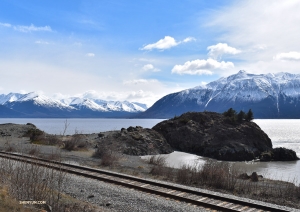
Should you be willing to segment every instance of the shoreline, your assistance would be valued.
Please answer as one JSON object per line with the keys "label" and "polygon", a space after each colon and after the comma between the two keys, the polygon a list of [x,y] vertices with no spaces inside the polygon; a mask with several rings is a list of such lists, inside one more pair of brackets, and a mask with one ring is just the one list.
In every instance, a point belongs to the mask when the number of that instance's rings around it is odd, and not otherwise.
{"label": "shoreline", "polygon": [[[96,158],[92,157],[95,151],[94,142],[89,142],[90,146],[86,148],[75,151],[71,151],[65,150],[58,146],[56,146],[33,144],[31,143],[28,137],[22,137],[22,133],[24,133],[24,129],[28,131],[28,125],[22,125],[25,126],[23,130],[14,129],[10,136],[0,136],[0,149],[3,150],[8,147],[7,143],[17,148],[15,149],[27,154],[34,148],[37,148],[36,153],[34,154],[41,155],[44,157],[48,157],[52,154],[59,154],[65,161],[73,163],[77,163],[81,165],[90,166],[96,168],[107,169],[113,171],[119,172],[136,176],[144,178],[165,179],[165,177],[150,174],[150,173],[154,166],[147,161],[143,159],[139,156],[135,156],[125,155],[120,154],[117,163],[106,167],[101,165],[101,159]],[[100,135],[93,133],[95,134],[84,134],[85,138],[89,141],[94,141]],[[224,193],[231,193],[225,190],[218,190],[213,189],[213,190]],[[112,133],[116,131],[110,131],[108,132],[102,132],[105,133]],[[270,180],[269,182],[277,183],[277,181]],[[65,138],[70,138],[70,136],[65,136]],[[297,207],[300,209],[300,203]],[[260,162],[266,164],[268,162]],[[271,202],[276,203],[272,199]],[[282,181],[283,185],[286,183]],[[295,206],[296,202],[292,204]]]}

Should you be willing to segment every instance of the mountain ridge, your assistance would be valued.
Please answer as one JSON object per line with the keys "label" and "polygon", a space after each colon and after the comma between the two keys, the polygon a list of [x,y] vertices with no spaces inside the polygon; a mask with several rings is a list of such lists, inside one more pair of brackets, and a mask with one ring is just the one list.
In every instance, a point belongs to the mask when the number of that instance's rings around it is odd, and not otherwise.
{"label": "mountain ridge", "polygon": [[118,118],[116,117],[126,118],[130,117],[134,114],[145,111],[145,105],[141,103],[133,103],[126,101],[109,101],[93,98],[81,97],[73,97],[57,100],[35,92],[31,92],[26,94],[12,93],[0,95],[0,117],[17,117],[24,118],[22,117],[41,118],[58,118],[62,117],[81,118]]}
{"label": "mountain ridge", "polygon": [[204,111],[223,112],[232,107],[238,111],[242,110],[246,112],[250,109],[252,109],[256,118],[300,118],[300,74],[291,74],[286,72],[282,72],[274,74],[251,74],[241,70],[236,74],[221,78],[210,83],[167,95],[156,102],[144,112],[138,116],[142,118],[171,118],[182,114],[189,111],[200,112]]}

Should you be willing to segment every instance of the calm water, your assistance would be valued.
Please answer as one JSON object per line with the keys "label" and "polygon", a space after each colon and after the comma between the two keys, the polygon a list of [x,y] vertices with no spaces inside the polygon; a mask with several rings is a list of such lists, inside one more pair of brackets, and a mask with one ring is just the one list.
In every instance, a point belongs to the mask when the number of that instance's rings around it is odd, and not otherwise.
{"label": "calm water", "polygon": [[[130,126],[141,126],[145,128],[151,128],[156,124],[162,121],[164,119],[66,119],[6,119],[0,118],[0,124],[5,123],[16,123],[20,124],[33,123],[40,129],[52,134],[63,134],[65,123],[67,121],[68,126],[66,134],[74,134],[75,131],[82,133],[96,133],[113,130],[120,130],[122,127],[126,128]],[[253,121],[258,124],[268,135],[271,139],[274,147],[284,147],[295,150],[297,154],[300,158],[300,119],[258,119]],[[250,173],[254,171],[270,178],[291,181],[295,180],[300,184],[300,161],[294,162],[237,162],[236,164],[246,169]],[[202,163],[207,159],[195,155],[179,152],[175,152],[167,155],[167,160],[172,167],[177,167],[182,163],[194,164],[195,162]]]}
{"label": "calm water", "polygon": [[103,119],[75,119],[77,118],[71,119],[41,119],[35,118],[37,119],[29,119],[7,118],[0,118],[0,124],[5,123],[12,123],[21,124],[32,123],[42,130],[48,133],[53,134],[62,134],[64,130],[65,126],[65,122],[67,121],[67,126],[66,134],[74,134],[75,131],[86,134],[104,132],[104,131],[119,130],[122,128],[127,128],[130,126],[141,126],[145,128],[151,128],[158,123],[165,119]]}

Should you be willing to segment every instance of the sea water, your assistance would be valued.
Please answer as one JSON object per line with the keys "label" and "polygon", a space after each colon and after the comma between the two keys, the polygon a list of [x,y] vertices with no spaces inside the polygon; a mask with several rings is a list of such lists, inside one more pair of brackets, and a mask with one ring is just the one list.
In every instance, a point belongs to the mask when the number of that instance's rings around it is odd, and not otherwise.
{"label": "sea water", "polygon": [[[34,119],[0,118],[0,124],[7,123],[15,123],[20,124],[33,123],[40,129],[48,133],[55,134],[62,134],[66,128],[65,134],[74,134],[75,132],[84,133],[97,133],[105,131],[118,130],[122,128],[127,128],[130,126],[141,126],[145,128],[151,128],[156,124],[164,120],[165,119],[85,119]],[[273,147],[283,147],[293,149],[300,158],[300,119],[257,119],[253,121],[259,125],[262,130],[269,136],[272,141]],[[235,162],[236,165],[244,169],[249,173],[255,171],[269,178],[288,181],[296,181],[300,184],[300,161],[282,162],[251,162]],[[187,164],[193,165],[197,163],[203,164],[207,159],[196,155],[176,151],[172,153],[165,155],[170,166],[175,167],[179,167],[180,165]]]}

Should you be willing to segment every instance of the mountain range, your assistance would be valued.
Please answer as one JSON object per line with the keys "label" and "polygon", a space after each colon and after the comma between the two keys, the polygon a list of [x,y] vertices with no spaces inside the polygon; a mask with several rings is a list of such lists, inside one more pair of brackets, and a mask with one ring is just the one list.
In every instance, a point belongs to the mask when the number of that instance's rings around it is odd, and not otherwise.
{"label": "mountain range", "polygon": [[33,92],[25,94],[14,93],[4,94],[0,95],[0,117],[5,118],[22,117],[41,118],[135,118],[171,118],[182,114],[189,111],[199,112],[204,111],[224,112],[230,108],[235,109],[238,113],[241,109],[245,112],[252,108],[255,118],[300,118],[300,74],[293,74],[284,72],[273,74],[251,74],[244,71],[237,72],[239,73],[224,77],[210,83],[167,95],[157,101],[149,108],[144,104],[135,102],[121,101],[107,101],[87,96],[79,97],[71,97],[58,100]]}
{"label": "mountain range", "polygon": [[274,74],[251,74],[244,71],[239,71],[238,73],[227,77],[224,77],[210,83],[170,94],[160,99],[152,106],[138,116],[142,118],[169,118],[180,115],[185,112],[192,111],[206,111],[223,112],[231,108],[235,109],[238,113],[241,109],[245,112],[252,108],[255,118],[300,118],[300,75],[281,72]]}
{"label": "mountain range", "polygon": [[85,118],[114,118],[112,117],[123,118],[129,117],[133,114],[144,112],[148,107],[144,104],[134,102],[122,101],[107,101],[99,99],[73,97],[57,100],[35,92],[24,94],[17,93],[1,94],[0,97],[0,117],[5,117],[10,118],[14,117],[49,118],[57,118],[64,117],[68,118],[72,117]]}

